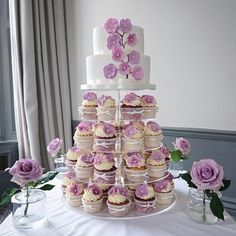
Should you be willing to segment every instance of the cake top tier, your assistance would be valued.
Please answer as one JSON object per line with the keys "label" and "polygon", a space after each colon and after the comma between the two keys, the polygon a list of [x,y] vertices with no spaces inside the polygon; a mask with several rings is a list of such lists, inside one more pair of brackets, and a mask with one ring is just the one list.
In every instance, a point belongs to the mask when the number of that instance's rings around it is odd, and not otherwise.
{"label": "cake top tier", "polygon": [[[120,30],[118,25],[116,32],[114,33],[109,34],[111,35],[119,35],[121,38],[123,34],[124,35],[122,40],[126,46],[125,49],[126,51],[135,50],[143,54],[144,52],[144,32],[142,28],[138,26],[133,25],[131,29],[128,33],[125,33]],[[93,31],[93,51],[94,55],[105,54],[109,54],[111,53],[109,48],[108,47],[108,35],[109,33],[104,29],[104,26],[97,26]]]}

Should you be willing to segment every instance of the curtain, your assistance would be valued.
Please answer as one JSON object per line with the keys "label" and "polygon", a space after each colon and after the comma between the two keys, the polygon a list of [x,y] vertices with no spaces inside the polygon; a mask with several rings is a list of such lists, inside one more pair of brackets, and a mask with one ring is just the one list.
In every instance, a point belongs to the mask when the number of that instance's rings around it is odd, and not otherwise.
{"label": "curtain", "polygon": [[64,150],[72,145],[71,122],[71,102],[70,95],[68,53],[67,47],[66,28],[65,5],[64,0],[9,0],[12,55],[13,77],[14,105],[15,110],[17,141],[18,139],[19,158],[31,158],[39,161],[41,165],[48,169],[53,168],[53,161],[47,152],[46,147],[50,140],[56,137],[63,139],[64,143]]}

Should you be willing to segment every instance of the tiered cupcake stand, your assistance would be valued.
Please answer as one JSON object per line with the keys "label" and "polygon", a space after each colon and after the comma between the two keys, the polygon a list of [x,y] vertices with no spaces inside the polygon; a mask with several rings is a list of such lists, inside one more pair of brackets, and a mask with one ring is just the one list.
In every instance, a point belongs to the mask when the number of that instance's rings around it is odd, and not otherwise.
{"label": "tiered cupcake stand", "polygon": [[[111,186],[115,184],[117,185],[128,186],[131,184],[144,184],[142,183],[152,184],[165,178],[167,178],[170,173],[168,170],[168,164],[166,168],[166,173],[164,177],[160,178],[151,178],[146,175],[145,178],[142,178],[141,182],[130,183],[130,181],[128,181],[124,171],[124,166],[125,166],[123,157],[125,153],[130,152],[135,152],[138,150],[132,150],[126,151],[124,148],[124,144],[120,124],[132,121],[139,121],[146,122],[150,120],[156,120],[156,116],[151,118],[146,119],[143,115],[143,108],[122,110],[120,103],[121,99],[127,94],[133,91],[139,95],[148,94],[152,94],[154,90],[149,89],[141,90],[105,90],[101,88],[97,89],[84,89],[88,92],[94,92],[98,95],[110,95],[116,99],[116,111],[115,120],[109,120],[109,111],[104,121],[105,122],[112,122],[118,124],[117,134],[116,141],[115,150],[107,151],[111,153],[115,156],[116,168],[116,179],[114,184],[109,184],[103,183],[103,185],[107,185]],[[82,206],[78,207],[70,207],[66,202],[64,197],[61,199],[67,208],[81,215],[85,215],[95,217],[109,219],[131,219],[139,217],[146,217],[162,213],[170,209],[174,205],[176,201],[176,196],[174,192],[172,199],[169,204],[162,205],[156,204],[152,212],[143,213],[137,212],[135,208],[135,204],[132,200],[130,207],[129,212],[126,216],[120,217],[116,217],[111,215],[108,210],[106,203],[104,202],[102,210],[100,212],[91,214],[85,213]],[[161,148],[162,144],[154,148],[148,148],[142,147],[142,152],[152,151]],[[79,106],[79,114],[80,120],[84,120],[83,108]],[[90,182],[96,182],[96,179],[90,179],[88,180],[82,180],[86,185]],[[96,119],[87,119],[85,120],[93,122],[100,121],[96,114]],[[98,153],[100,151],[95,148],[90,152]],[[94,117],[93,115],[90,117]],[[102,152],[104,153],[104,149]]]}

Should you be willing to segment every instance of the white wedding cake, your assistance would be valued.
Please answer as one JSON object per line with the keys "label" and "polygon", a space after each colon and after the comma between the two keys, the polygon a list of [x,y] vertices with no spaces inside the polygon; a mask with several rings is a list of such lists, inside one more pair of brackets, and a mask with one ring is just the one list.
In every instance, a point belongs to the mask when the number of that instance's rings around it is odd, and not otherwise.
{"label": "white wedding cake", "polygon": [[93,55],[86,57],[87,84],[82,84],[80,89],[155,89],[155,85],[150,83],[150,57],[145,55],[144,54],[144,36],[143,29],[140,27],[132,25],[130,19],[124,19],[120,20],[109,18],[103,26],[100,26],[94,29],[93,34]]}

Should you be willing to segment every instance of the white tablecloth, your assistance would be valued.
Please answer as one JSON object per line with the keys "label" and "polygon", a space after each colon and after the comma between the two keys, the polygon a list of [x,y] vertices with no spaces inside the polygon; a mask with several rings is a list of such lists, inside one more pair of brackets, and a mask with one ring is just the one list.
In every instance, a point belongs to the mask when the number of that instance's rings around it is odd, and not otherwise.
{"label": "white tablecloth", "polygon": [[11,215],[10,214],[0,226],[0,235],[8,236],[11,235],[48,236],[75,236],[97,236],[95,235],[104,236],[127,236],[143,236],[152,235],[171,236],[175,235],[202,236],[206,235],[223,236],[236,236],[236,222],[225,212],[225,221],[215,225],[205,225],[196,223],[190,220],[186,214],[187,207],[186,204],[186,200],[188,188],[186,184],[183,180],[175,180],[175,190],[177,198],[176,204],[171,209],[164,213],[148,217],[125,220],[114,220],[102,219],[81,215],[76,212],[70,210],[61,202],[60,178],[53,180],[58,185],[53,189],[47,192],[47,205],[46,214],[48,222],[44,228],[31,230],[18,230],[13,227]]}

